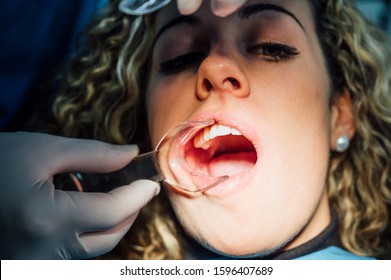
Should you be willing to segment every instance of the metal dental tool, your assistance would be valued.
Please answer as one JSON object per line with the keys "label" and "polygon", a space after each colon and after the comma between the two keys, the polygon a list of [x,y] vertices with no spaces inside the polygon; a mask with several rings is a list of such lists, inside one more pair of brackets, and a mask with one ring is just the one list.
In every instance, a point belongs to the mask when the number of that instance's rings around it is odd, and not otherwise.
{"label": "metal dental tool", "polygon": [[53,181],[57,189],[70,190],[74,190],[90,192],[107,192],[116,187],[128,184],[139,179],[148,179],[163,182],[168,185],[188,193],[192,193],[203,192],[214,187],[227,180],[230,176],[212,176],[205,174],[198,173],[190,168],[185,158],[185,151],[184,146],[202,129],[213,124],[213,120],[208,122],[184,122],[170,130],[164,135],[157,145],[154,151],[137,156],[125,167],[117,171],[109,173],[94,174],[90,173],[74,173],[57,175]]}

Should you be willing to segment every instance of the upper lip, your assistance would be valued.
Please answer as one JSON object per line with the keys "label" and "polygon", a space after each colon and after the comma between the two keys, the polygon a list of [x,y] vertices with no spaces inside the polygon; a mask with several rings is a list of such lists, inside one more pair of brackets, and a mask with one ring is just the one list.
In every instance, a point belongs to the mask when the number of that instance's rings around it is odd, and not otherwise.
{"label": "upper lip", "polygon": [[[242,135],[244,137],[251,142],[255,150],[257,158],[259,159],[260,153],[260,146],[261,142],[257,132],[252,125],[252,124],[248,119],[249,115],[239,115],[231,110],[221,110],[207,111],[205,110],[194,115],[188,120],[198,122],[203,121],[210,121],[237,129]],[[248,185],[248,180],[251,180],[252,176],[256,171],[257,166],[261,163],[257,160],[252,168],[246,172],[233,175],[230,176],[228,180],[224,180],[220,185],[220,183],[211,189],[207,190],[208,195],[217,196],[223,195],[231,193],[232,190],[237,189],[231,187],[238,186],[244,186]]]}
{"label": "upper lip", "polygon": [[218,111],[208,112],[210,111],[206,111],[195,114],[189,121],[213,121],[216,123],[231,127],[236,129],[245,137],[252,143],[258,155],[259,155],[259,141],[257,135],[253,130],[249,124],[241,118],[237,116],[231,112]]}

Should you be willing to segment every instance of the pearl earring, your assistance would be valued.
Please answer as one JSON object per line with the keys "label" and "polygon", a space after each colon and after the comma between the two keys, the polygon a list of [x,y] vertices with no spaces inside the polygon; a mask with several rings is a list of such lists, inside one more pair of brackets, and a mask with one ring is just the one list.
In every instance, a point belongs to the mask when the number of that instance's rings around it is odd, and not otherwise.
{"label": "pearl earring", "polygon": [[347,150],[350,144],[350,141],[347,135],[343,135],[339,137],[336,142],[336,151],[339,152],[343,152]]}

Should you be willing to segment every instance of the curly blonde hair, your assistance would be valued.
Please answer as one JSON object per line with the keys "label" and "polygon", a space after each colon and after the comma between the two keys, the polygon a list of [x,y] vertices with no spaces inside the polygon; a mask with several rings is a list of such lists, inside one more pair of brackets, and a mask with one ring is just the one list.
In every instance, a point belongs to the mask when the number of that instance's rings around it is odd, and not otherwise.
{"label": "curly blonde hair", "polygon": [[[352,99],[357,130],[348,152],[331,155],[328,180],[329,195],[332,206],[338,214],[341,240],[344,247],[355,254],[390,258],[390,250],[391,160],[391,73],[391,46],[386,36],[377,28],[365,20],[349,0],[312,0],[311,2],[316,26],[335,92],[349,91]],[[84,35],[83,49],[70,68],[61,90],[52,107],[59,133],[66,136],[98,139],[115,144],[138,143],[142,148],[147,149],[145,106],[142,90],[146,81],[149,64],[149,57],[154,38],[152,27],[154,15],[132,17],[118,11],[118,0],[113,0],[100,16],[93,22]],[[181,259],[183,255],[178,224],[167,199],[163,193],[146,207],[129,233],[112,252],[104,257],[113,258],[152,259]]]}

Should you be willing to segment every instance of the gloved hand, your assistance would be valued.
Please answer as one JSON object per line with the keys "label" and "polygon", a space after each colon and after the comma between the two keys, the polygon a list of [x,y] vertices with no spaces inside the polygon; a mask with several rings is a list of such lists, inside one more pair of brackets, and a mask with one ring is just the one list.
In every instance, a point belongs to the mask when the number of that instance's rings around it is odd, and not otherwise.
{"label": "gloved hand", "polygon": [[37,133],[16,132],[18,133],[0,133],[0,259],[81,259],[94,257],[110,251],[128,231],[142,207],[151,200],[160,189],[157,183],[147,180],[140,180],[114,190],[108,193],[93,193],[67,192],[55,189],[52,181],[54,174],[77,171],[88,172],[109,172],[119,169],[131,161],[138,153],[138,148],[134,146],[116,146],[93,140],[72,139]]}
{"label": "gloved hand", "polygon": [[[247,1],[245,0],[211,0],[211,8],[214,14],[218,16],[223,17],[227,16],[235,11]],[[178,11],[179,10],[183,15],[191,14],[198,10],[201,5],[203,0],[177,0]]]}
{"label": "gloved hand", "polygon": [[[157,10],[163,7],[172,1],[170,0],[145,0],[141,1],[137,0],[121,0],[119,7],[120,11],[132,15],[141,15],[148,14]],[[234,12],[247,1],[245,0],[210,0],[211,9],[214,14],[221,17],[225,17]],[[186,15],[191,14],[197,11],[202,4],[203,0],[176,0],[178,9],[181,14]]]}

